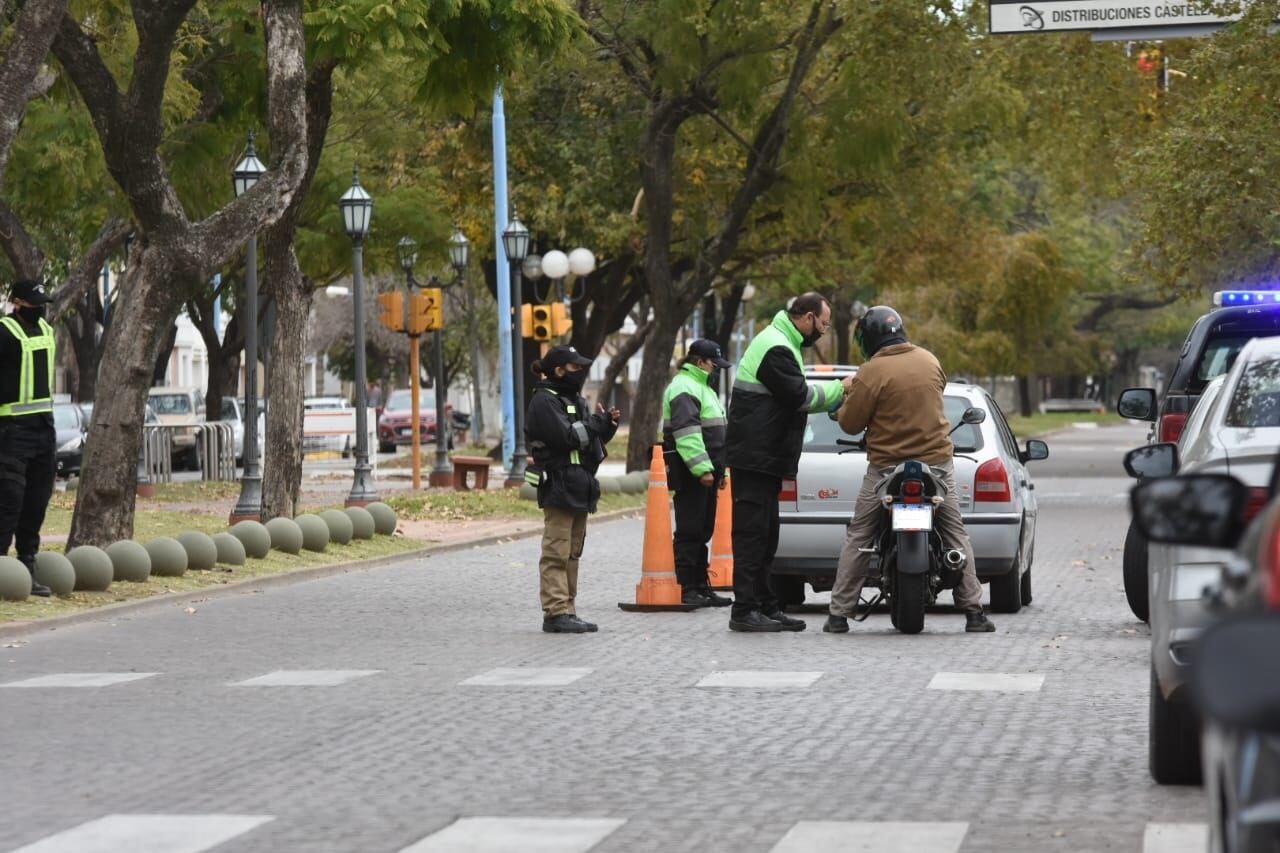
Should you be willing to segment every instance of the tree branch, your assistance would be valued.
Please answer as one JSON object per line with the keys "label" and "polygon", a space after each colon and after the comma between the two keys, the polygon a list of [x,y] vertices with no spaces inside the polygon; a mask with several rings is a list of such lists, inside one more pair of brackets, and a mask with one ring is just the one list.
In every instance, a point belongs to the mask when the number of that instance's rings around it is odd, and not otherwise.
{"label": "tree branch", "polygon": [[123,246],[132,229],[131,223],[117,219],[112,219],[103,224],[96,239],[82,255],[76,266],[54,295],[50,313],[55,318],[62,316],[94,286],[106,260]]}
{"label": "tree branch", "polygon": [[45,58],[57,32],[67,4],[67,0],[27,0],[18,13],[11,40],[6,48],[3,62],[0,66],[0,181],[2,181],[7,165],[9,153]]}
{"label": "tree branch", "polygon": [[17,215],[4,200],[0,198],[0,247],[5,253],[18,276],[22,278],[37,280],[42,276],[45,263],[45,256],[25,228]]}

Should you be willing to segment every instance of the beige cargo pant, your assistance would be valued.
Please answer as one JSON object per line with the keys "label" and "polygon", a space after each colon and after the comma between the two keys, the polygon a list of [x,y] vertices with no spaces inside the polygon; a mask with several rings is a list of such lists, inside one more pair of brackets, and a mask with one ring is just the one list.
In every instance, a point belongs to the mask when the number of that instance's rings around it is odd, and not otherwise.
{"label": "beige cargo pant", "polygon": [[[885,512],[874,491],[883,477],[892,472],[896,466],[878,467],[869,465],[856,503],[853,517],[848,524],[831,595],[830,614],[837,616],[851,617],[855,614],[870,567],[873,554],[859,550],[873,547]],[[957,607],[967,613],[981,612],[981,585],[977,579],[973,549],[962,519],[954,476],[953,462],[929,466],[942,475],[948,490],[945,502],[935,508],[933,523],[946,548],[962,550],[967,557],[960,581],[952,593]]]}
{"label": "beige cargo pant", "polygon": [[574,614],[579,562],[584,547],[588,513],[547,506],[544,510],[545,525],[539,566],[541,602],[544,616],[548,618],[565,614]]}

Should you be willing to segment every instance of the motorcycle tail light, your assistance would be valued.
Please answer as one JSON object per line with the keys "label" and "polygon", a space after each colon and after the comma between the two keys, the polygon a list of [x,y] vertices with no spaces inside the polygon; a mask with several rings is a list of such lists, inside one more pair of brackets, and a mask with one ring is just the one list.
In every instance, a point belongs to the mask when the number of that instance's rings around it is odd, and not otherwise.
{"label": "motorcycle tail light", "polygon": [[975,481],[975,502],[998,502],[1007,503],[1012,501],[1012,495],[1007,471],[1001,459],[997,457],[984,463],[977,469]]}
{"label": "motorcycle tail light", "polygon": [[1160,442],[1175,443],[1179,440],[1188,419],[1188,413],[1171,413],[1161,416],[1159,423],[1159,438]]}
{"label": "motorcycle tail light", "polygon": [[902,483],[902,498],[904,503],[913,504],[920,503],[923,493],[923,483],[918,480],[904,480]]}

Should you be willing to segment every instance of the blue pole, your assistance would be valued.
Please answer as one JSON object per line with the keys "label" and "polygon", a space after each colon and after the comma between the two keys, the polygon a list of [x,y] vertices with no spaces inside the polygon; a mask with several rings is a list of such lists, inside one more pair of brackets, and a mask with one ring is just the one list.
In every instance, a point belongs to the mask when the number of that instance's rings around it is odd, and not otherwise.
{"label": "blue pole", "polygon": [[[215,298],[213,307],[215,331],[216,336],[220,341],[222,338],[223,328],[221,304],[221,298],[218,294]],[[212,281],[215,291],[221,284],[221,273],[216,273],[213,277]]]}
{"label": "blue pole", "polygon": [[508,211],[505,116],[501,85],[495,89],[492,121],[495,201],[495,246],[499,336],[503,435],[502,440],[504,467],[511,462],[515,451],[515,405],[513,385],[512,312],[510,278],[510,265],[506,258],[502,237],[508,223]]}

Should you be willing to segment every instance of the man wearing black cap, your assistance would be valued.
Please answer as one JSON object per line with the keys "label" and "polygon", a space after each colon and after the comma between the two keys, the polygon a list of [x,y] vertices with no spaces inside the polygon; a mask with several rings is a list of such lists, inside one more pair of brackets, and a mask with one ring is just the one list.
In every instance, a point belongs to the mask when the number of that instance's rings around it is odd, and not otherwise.
{"label": "man wearing black cap", "polygon": [[44,318],[45,306],[52,300],[41,283],[22,279],[14,283],[9,294],[14,311],[0,320],[0,555],[6,555],[15,536],[17,556],[33,574],[32,595],[49,596],[52,590],[34,580],[35,558],[40,542],[39,534],[53,489],[56,461],[56,432],[54,428],[52,394],[55,360],[54,330]]}
{"label": "man wearing black cap", "polygon": [[677,578],[682,588],[683,603],[701,606],[730,606],[731,601],[712,592],[708,576],[708,544],[714,532],[718,492],[724,479],[725,462],[726,414],[715,391],[710,386],[710,379],[717,368],[728,368],[731,364],[723,358],[720,346],[714,341],[699,338],[691,344],[664,396],[663,409],[663,443],[670,487],[674,496],[675,517],[674,548]]}
{"label": "man wearing black cap", "polygon": [[527,411],[525,432],[533,462],[526,472],[526,480],[537,489],[539,507],[543,509],[545,525],[539,569],[544,633],[594,633],[598,626],[579,618],[575,612],[579,561],[584,550],[587,515],[596,511],[601,489],[595,475],[606,454],[605,447],[616,432],[620,414],[618,409],[605,410],[599,402],[593,414],[581,394],[592,361],[569,346],[556,346],[530,368],[539,377]]}

